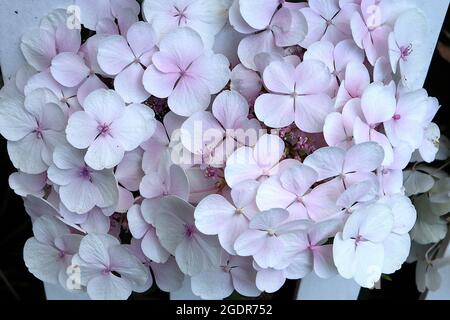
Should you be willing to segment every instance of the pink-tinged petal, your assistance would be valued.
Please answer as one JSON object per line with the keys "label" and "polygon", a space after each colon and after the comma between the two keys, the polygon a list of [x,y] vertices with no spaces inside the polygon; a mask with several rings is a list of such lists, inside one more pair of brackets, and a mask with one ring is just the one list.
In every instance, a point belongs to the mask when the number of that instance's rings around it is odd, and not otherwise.
{"label": "pink-tinged petal", "polygon": [[255,146],[253,152],[253,157],[261,168],[267,170],[271,169],[278,163],[282,156],[284,152],[285,145],[283,141],[279,136],[270,134],[264,134],[258,141]]}
{"label": "pink-tinged petal", "polygon": [[323,246],[315,247],[313,251],[314,261],[314,272],[321,278],[327,279],[337,274],[337,271],[333,259],[332,245],[325,245]]}
{"label": "pink-tinged petal", "polygon": [[[363,112],[366,119],[369,124],[377,124],[389,120],[394,115],[396,107],[395,90],[395,86],[390,85],[386,86],[380,83],[371,83],[366,89],[363,94],[361,98],[361,107]],[[378,107],[383,104],[383,109]]]}
{"label": "pink-tinged petal", "polygon": [[385,57],[381,57],[376,60],[374,67],[373,76],[374,81],[377,82],[381,82],[385,84],[389,83],[393,80],[393,76],[392,74],[390,61]]}
{"label": "pink-tinged petal", "polygon": [[236,252],[234,248],[234,245],[238,237],[246,231],[248,230],[249,222],[247,218],[244,214],[238,214],[232,217],[228,223],[224,222],[226,225],[222,231],[218,235],[219,241],[221,245],[227,252],[236,256]]}
{"label": "pink-tinged petal", "polygon": [[38,174],[42,173],[48,169],[48,165],[46,163],[43,159],[42,154],[44,153],[44,149],[47,148],[43,140],[36,137],[36,135],[31,134],[26,136],[22,139],[18,141],[8,141],[7,145],[8,153],[9,157],[15,168],[26,173],[33,174]]}
{"label": "pink-tinged petal", "polygon": [[295,100],[291,96],[287,95],[267,94],[263,94],[256,99],[255,104],[255,113],[258,119],[268,126],[274,128],[280,128],[285,127],[289,125],[293,122],[295,116],[294,111],[294,104]]}
{"label": "pink-tinged petal", "polygon": [[292,94],[295,90],[295,80],[294,76],[295,74],[295,70],[294,66],[288,63],[281,61],[274,61],[265,68],[263,77],[265,86],[267,87],[267,89],[275,93]]}
{"label": "pink-tinged petal", "polygon": [[93,92],[99,89],[108,89],[108,88],[98,77],[94,75],[95,76],[89,76],[82,84],[78,89],[77,92],[77,98],[80,104],[83,105],[86,98],[88,96]]}
{"label": "pink-tinged petal", "polygon": [[160,51],[166,54],[170,57],[170,60],[184,70],[194,61],[200,57],[204,52],[204,47],[202,39],[197,32],[189,28],[179,28],[174,32],[170,33],[161,39],[159,46]]}
{"label": "pink-tinged petal", "polygon": [[180,166],[176,165],[171,165],[169,171],[170,177],[169,186],[169,192],[171,195],[175,195],[184,200],[187,201],[189,196],[190,190],[189,182],[185,172]]}
{"label": "pink-tinged petal", "polygon": [[147,258],[157,263],[165,263],[169,258],[170,254],[161,244],[157,236],[154,228],[150,227],[143,237],[142,239],[141,246],[143,252]]}
{"label": "pink-tinged petal", "polygon": [[88,282],[87,288],[87,292],[90,298],[94,300],[125,300],[131,295],[132,291],[130,282],[126,280],[109,273],[105,275],[100,274],[96,277],[92,279]]}
{"label": "pink-tinged petal", "polygon": [[338,179],[334,179],[316,187],[309,193],[303,197],[303,203],[306,208],[309,218],[315,221],[321,221],[329,219],[335,215],[339,212],[339,208],[337,207],[336,202],[339,197],[344,191],[342,183]]}
{"label": "pink-tinged petal", "polygon": [[53,36],[43,30],[36,28],[24,34],[21,40],[20,47],[23,54],[27,62],[38,71],[42,71],[48,68],[51,64],[51,60],[57,53],[55,44],[55,40]]}
{"label": "pink-tinged petal", "polygon": [[339,197],[336,203],[339,206],[347,209],[352,207],[355,203],[360,202],[373,200],[378,194],[378,188],[376,184],[372,181],[368,180],[369,181],[364,181],[360,183],[353,184],[346,189]]}
{"label": "pink-tinged petal", "polygon": [[30,133],[37,127],[36,120],[31,114],[27,112],[23,106],[23,101],[20,99],[6,99],[1,101],[0,112],[0,132],[7,140],[16,141],[20,140]]}
{"label": "pink-tinged petal", "polygon": [[304,251],[297,254],[291,258],[291,263],[285,270],[286,277],[289,279],[300,279],[304,277],[310,273],[313,269],[313,257],[309,250]]}
{"label": "pink-tinged petal", "polygon": [[89,147],[87,152],[85,156],[85,160],[87,164],[91,167],[96,170],[101,170],[105,168],[112,168],[120,162],[124,155],[124,151],[123,147],[118,145],[114,139],[109,136],[103,137],[98,137]]}
{"label": "pink-tinged petal", "polygon": [[258,189],[256,196],[256,201],[257,205],[260,210],[269,210],[273,208],[282,208],[286,209],[296,200],[296,196],[294,193],[288,192],[284,189],[279,180],[279,177],[273,176],[263,181]]}
{"label": "pink-tinged petal", "polygon": [[238,64],[231,72],[231,82],[230,86],[231,90],[235,90],[245,97],[249,103],[253,103],[259,94],[262,88],[262,82],[260,76],[255,71],[245,68],[242,64]]}
{"label": "pink-tinged petal", "polygon": [[275,14],[272,19],[271,24],[272,30],[275,38],[275,42],[278,47],[284,47],[296,45],[305,39],[307,32],[307,23],[305,17],[297,10],[292,10],[286,7],[281,7]]}
{"label": "pink-tinged petal", "polygon": [[[236,208],[229,203],[225,198],[220,195],[215,194],[209,196],[205,198],[198,204],[194,214],[197,228],[203,233],[211,235],[217,234],[221,232],[226,227],[228,222],[232,218],[236,211]],[[222,223],[218,223],[219,220]]]}
{"label": "pink-tinged petal", "polygon": [[161,177],[157,172],[151,172],[143,177],[142,181],[141,181],[139,189],[142,196],[149,199],[157,198],[162,197],[165,191],[163,188],[163,182],[164,182]]}
{"label": "pink-tinged petal", "polygon": [[319,180],[322,180],[339,175],[343,169],[345,158],[345,152],[343,149],[335,147],[327,147],[319,149],[309,156],[304,160],[304,164],[314,169],[319,175]]}
{"label": "pink-tinged petal", "polygon": [[121,116],[123,113],[124,107],[125,105],[122,98],[118,94],[112,90],[105,90],[101,89],[93,92],[86,98],[83,106],[85,111],[91,115],[94,119],[101,123],[110,123]]}
{"label": "pink-tinged petal", "polygon": [[291,167],[283,172],[280,176],[280,180],[283,187],[290,192],[300,196],[304,195],[309,189],[318,179],[318,175],[316,171],[308,166],[299,164],[299,165]]}
{"label": "pink-tinged petal", "polygon": [[350,62],[347,66],[346,71],[345,82],[345,86],[348,92],[352,98],[361,97],[363,93],[365,88],[370,84],[370,78],[369,73],[366,67],[362,63],[354,62]]}
{"label": "pink-tinged petal", "polygon": [[118,26],[113,19],[109,18],[104,18],[99,20],[95,28],[96,30],[96,34],[101,35],[118,35],[120,34]]}
{"label": "pink-tinged petal", "polygon": [[256,230],[247,230],[237,238],[235,243],[234,248],[238,255],[243,256],[250,256],[260,251],[264,244],[264,242],[267,237],[267,232]]}
{"label": "pink-tinged petal", "polygon": [[215,239],[213,238],[205,236],[201,237],[197,235],[191,239],[185,240],[178,245],[175,251],[175,257],[181,271],[186,274],[192,276],[206,271],[217,265],[219,259],[220,249],[219,251],[220,246],[214,242],[207,241]]}
{"label": "pink-tinged petal", "polygon": [[314,10],[314,11],[325,19],[330,20],[338,13],[340,9],[339,6],[339,1],[337,0],[328,1],[326,0],[310,0],[309,4],[310,8]]}
{"label": "pink-tinged petal", "polygon": [[[253,28],[259,30],[264,29],[268,26],[275,12],[279,5],[279,0],[268,0],[262,4],[257,0],[239,0],[239,4],[240,12],[245,22],[249,24]],[[258,10],[253,9],[258,6]]]}
{"label": "pink-tinged petal", "polygon": [[69,87],[74,87],[80,84],[83,80],[87,78],[90,72],[89,68],[86,65],[81,57],[74,53],[67,52],[63,52],[56,56],[52,61],[51,68],[50,66],[51,73],[55,80],[64,86]]}
{"label": "pink-tinged petal", "polygon": [[127,67],[131,63],[135,60],[136,57],[133,54],[125,38],[117,35],[114,35],[107,38],[100,43],[98,50],[98,62],[103,71],[111,75],[115,75],[119,73]]}
{"label": "pink-tinged petal", "polygon": [[[142,114],[136,105],[132,105],[127,107],[126,107],[123,113],[123,116],[115,120],[110,126],[111,134],[114,137],[113,140],[116,141],[116,144],[120,144],[120,148],[126,151],[130,151],[135,149],[142,143],[143,137],[146,136],[148,127],[146,125],[145,120],[142,116]],[[101,137],[97,138],[100,139]]]}
{"label": "pink-tinged petal", "polygon": [[110,263],[109,255],[108,251],[111,246],[120,245],[119,241],[115,238],[109,235],[101,235],[91,234],[84,237],[81,242],[79,251],[79,255],[82,260],[86,263],[95,265],[101,264],[106,265]]}
{"label": "pink-tinged petal", "polygon": [[342,114],[337,112],[332,112],[334,113],[329,114],[325,120],[323,131],[325,140],[329,146],[333,146],[340,147],[344,149],[347,149],[351,147],[353,138],[353,131],[347,132],[343,122],[343,118]]}
{"label": "pink-tinged petal", "polygon": [[391,233],[384,242],[384,255],[382,271],[385,274],[390,274],[400,269],[402,265],[408,257],[410,250],[411,244],[411,240],[409,234],[400,235],[393,233]]}
{"label": "pink-tinged petal", "polygon": [[328,115],[329,114],[334,111],[333,102],[329,96],[325,94],[315,94],[311,95],[308,95],[296,97],[295,102],[295,123],[302,131],[310,133],[317,133],[322,132],[325,120]]}
{"label": "pink-tinged petal", "polygon": [[304,55],[304,60],[317,60],[323,62],[328,68],[331,73],[335,71],[334,51],[335,47],[331,42],[327,41],[319,41],[310,45],[308,49]]}
{"label": "pink-tinged petal", "polygon": [[150,65],[146,70],[143,75],[143,79],[142,79],[144,87],[149,93],[159,98],[166,98],[170,96],[174,88],[176,83],[180,77],[178,73],[163,73],[156,69],[154,65]]}
{"label": "pink-tinged petal", "polygon": [[276,47],[273,35],[271,31],[267,30],[262,32],[255,34],[250,35],[244,38],[240,43],[238,47],[238,55],[241,62],[244,66],[248,68],[253,70],[257,70],[257,67],[255,63],[255,57],[260,53],[266,52],[275,53],[281,53],[281,48]]}
{"label": "pink-tinged petal", "polygon": [[355,45],[355,42],[351,39],[347,39],[340,42],[335,46],[334,55],[334,59],[335,69],[338,77],[342,78],[343,74],[342,74],[345,70],[347,65],[351,62],[359,63],[363,63],[365,56],[363,51]]}
{"label": "pink-tinged petal", "polygon": [[155,278],[155,282],[161,290],[168,292],[172,292],[177,290],[181,288],[184,277],[184,275],[179,269],[178,265],[173,257],[169,257],[166,263],[163,264],[151,263],[151,267]]}
{"label": "pink-tinged petal", "polygon": [[69,119],[68,124],[66,129],[67,139],[71,145],[75,147],[80,149],[84,149],[93,143],[98,134],[98,129],[97,131],[98,123],[94,119],[85,112],[80,111],[73,114]]}
{"label": "pink-tinged petal", "polygon": [[278,291],[282,287],[285,282],[286,278],[283,271],[269,268],[270,269],[263,269],[257,272],[256,279],[256,285],[259,290],[271,293]]}
{"label": "pink-tinged petal", "polygon": [[136,58],[137,57],[141,57],[143,54],[154,50],[155,46],[155,35],[153,29],[150,24],[143,22],[137,22],[131,26],[128,30],[127,35],[127,40]]}
{"label": "pink-tinged petal", "polygon": [[220,54],[214,54],[212,55],[206,55],[199,58],[191,64],[187,71],[189,75],[193,78],[200,79],[208,88],[211,94],[215,94],[222,90],[228,82],[230,78],[229,62],[227,58]]}
{"label": "pink-tinged petal", "polygon": [[331,75],[330,71],[326,65],[322,62],[317,60],[307,60],[296,67],[295,71],[295,77],[296,85],[295,92],[302,95],[315,94],[321,93],[329,86],[331,79]]}
{"label": "pink-tinged petal", "polygon": [[384,254],[383,246],[380,244],[375,244],[371,242],[362,242],[356,250],[356,262],[354,280],[361,286],[367,288],[371,288],[379,281],[381,277]]}
{"label": "pink-tinged petal", "polygon": [[365,239],[377,243],[384,241],[391,232],[394,224],[394,218],[392,212],[388,206],[380,204],[372,204],[359,208],[350,216],[345,225],[343,231],[343,237],[348,239],[360,235]]}
{"label": "pink-tinged petal", "polygon": [[222,125],[226,129],[235,129],[239,128],[239,124],[248,116],[249,109],[248,104],[244,97],[235,91],[224,91],[216,97],[212,106],[212,112],[214,116]]}
{"label": "pink-tinged petal", "polygon": [[333,256],[334,262],[337,268],[340,275],[346,279],[350,279],[354,275],[356,267],[355,265],[356,253],[356,247],[354,239],[343,239],[342,233],[338,233],[334,239],[333,244]]}
{"label": "pink-tinged petal", "polygon": [[211,98],[211,94],[207,85],[201,80],[197,78],[185,77],[180,78],[168,100],[168,105],[173,112],[181,116],[189,116],[198,111],[205,110],[209,105]]}
{"label": "pink-tinged petal", "polygon": [[343,169],[343,172],[369,172],[373,171],[380,166],[383,161],[384,157],[384,153],[381,147],[377,143],[373,142],[367,142],[363,143],[357,144],[348,150],[346,156]]}
{"label": "pink-tinged petal", "polygon": [[261,292],[257,288],[255,283],[256,279],[256,271],[251,264],[251,259],[235,256],[230,259],[230,265],[235,267],[230,270],[234,287],[236,291],[243,295],[250,297],[254,297],[259,296]]}
{"label": "pink-tinged petal", "polygon": [[22,172],[13,172],[9,177],[8,181],[10,188],[14,190],[15,193],[21,196],[25,197],[28,195],[43,196],[44,192],[43,188],[47,185],[47,177],[45,173],[34,175],[27,174]]}
{"label": "pink-tinged petal", "polygon": [[310,7],[301,8],[300,12],[305,16],[307,22],[308,28],[308,32],[306,38],[301,42],[301,46],[307,48],[312,44],[316,42],[322,38],[327,28],[326,20],[319,15]]}
{"label": "pink-tinged petal", "polygon": [[120,164],[116,167],[115,174],[116,178],[120,184],[130,191],[137,191],[139,188],[139,184],[141,180],[144,175],[142,168],[142,157],[143,153],[142,149],[139,148],[135,150],[126,153],[123,159]]}
{"label": "pink-tinged petal", "polygon": [[248,147],[242,147],[237,150],[228,158],[226,167],[225,168],[225,178],[229,186],[232,187],[243,181],[248,180],[255,180],[262,175],[263,171],[255,160],[253,156],[253,149]]}
{"label": "pink-tinged petal", "polygon": [[220,268],[217,268],[217,270],[203,272],[199,274],[195,275],[191,278],[191,284],[192,292],[196,295],[203,299],[222,299],[227,297],[233,293],[234,289],[230,273],[224,271]]}
{"label": "pink-tinged petal", "polygon": [[240,12],[240,10],[239,1],[234,1],[229,9],[229,22],[232,27],[238,32],[242,34],[250,34],[258,31],[257,29],[253,28],[245,21]]}
{"label": "pink-tinged petal", "polygon": [[142,215],[141,209],[139,205],[133,205],[128,211],[127,216],[128,226],[130,231],[134,238],[139,239],[140,239],[144,236],[150,226],[147,223],[144,219]]}
{"label": "pink-tinged petal", "polygon": [[115,209],[116,212],[121,213],[126,213],[133,204],[134,202],[134,198],[132,193],[126,189],[120,186],[118,188],[118,193],[117,206]]}
{"label": "pink-tinged petal", "polygon": [[369,31],[367,27],[360,14],[356,12],[352,15],[350,26],[351,24],[351,29],[354,41],[358,46],[359,48],[364,49],[364,44],[363,42],[367,35],[368,35]]}
{"label": "pink-tinged petal", "polygon": [[184,147],[192,153],[201,155],[206,154],[217,146],[223,139],[225,133],[222,127],[216,119],[210,112],[202,111],[198,111],[189,117],[181,126],[181,141]]}
{"label": "pink-tinged petal", "polygon": [[132,63],[117,75],[114,81],[114,87],[118,94],[123,98],[126,103],[139,103],[145,101],[150,95],[145,89],[143,85],[143,80],[144,70],[140,64],[136,63]]}

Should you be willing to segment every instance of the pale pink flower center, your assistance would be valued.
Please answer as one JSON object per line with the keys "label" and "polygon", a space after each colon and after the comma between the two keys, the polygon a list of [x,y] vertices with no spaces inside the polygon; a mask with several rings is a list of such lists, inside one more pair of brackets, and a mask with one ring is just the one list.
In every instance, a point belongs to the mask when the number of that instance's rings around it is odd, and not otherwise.
{"label": "pale pink flower center", "polygon": [[400,53],[401,57],[400,58],[405,61],[406,61],[408,56],[410,55],[413,50],[412,49],[412,44],[407,45],[409,46],[404,46],[400,47]]}
{"label": "pale pink flower center", "polygon": [[92,173],[90,169],[86,166],[82,168],[79,173],[79,176],[84,179],[89,180],[91,179],[91,173]]}
{"label": "pale pink flower center", "polygon": [[194,225],[186,224],[185,227],[185,236],[188,238],[192,238],[195,233],[196,232],[195,227]]}
{"label": "pale pink flower center", "polygon": [[103,124],[99,124],[97,128],[98,134],[98,136],[106,136],[110,134],[111,130],[110,125],[105,123]]}
{"label": "pale pink flower center", "polygon": [[39,123],[39,121],[37,125],[37,126],[33,132],[35,133],[37,138],[40,139],[44,138],[43,137],[43,133],[44,129],[42,127]]}
{"label": "pale pink flower center", "polygon": [[397,114],[396,114],[392,117],[393,119],[393,120],[397,121],[401,119],[401,115]]}

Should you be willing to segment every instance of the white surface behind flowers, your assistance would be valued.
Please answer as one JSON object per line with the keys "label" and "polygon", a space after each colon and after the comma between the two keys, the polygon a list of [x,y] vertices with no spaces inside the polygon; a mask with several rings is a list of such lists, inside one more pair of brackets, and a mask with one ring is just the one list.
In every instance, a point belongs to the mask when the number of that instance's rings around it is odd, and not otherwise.
{"label": "white surface behind flowers", "polygon": [[[0,2],[0,39],[3,43],[0,47],[0,60],[4,79],[6,83],[24,61],[19,49],[20,38],[24,31],[37,25],[41,17],[53,9],[69,5],[74,2],[70,0],[21,0],[21,2],[5,1]],[[326,281],[313,276],[308,276],[302,282],[298,295],[298,299],[356,299],[360,288],[352,281],[348,281],[338,277]],[[428,40],[428,62],[431,61],[432,56],[449,1],[445,0],[410,0],[417,3],[427,16],[429,25]],[[442,270],[447,276],[443,275],[444,282],[439,291],[427,295],[427,299],[438,299],[450,297],[450,266]],[[74,295],[52,286],[46,286],[46,290],[48,299],[77,299],[88,298],[84,295]],[[173,294],[172,298],[193,298],[187,283],[183,289]],[[427,73],[422,73],[422,83],[425,79]],[[450,254],[448,248],[446,254]]]}

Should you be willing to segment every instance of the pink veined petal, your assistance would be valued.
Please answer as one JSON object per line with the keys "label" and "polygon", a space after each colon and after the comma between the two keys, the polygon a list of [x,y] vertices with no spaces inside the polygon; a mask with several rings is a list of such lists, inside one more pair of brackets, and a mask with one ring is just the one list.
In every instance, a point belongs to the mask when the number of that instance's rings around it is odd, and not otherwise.
{"label": "pink veined petal", "polygon": [[107,90],[101,89],[93,92],[86,98],[83,106],[85,111],[91,115],[95,120],[102,124],[105,123],[110,123],[121,116],[122,116],[125,105],[123,100],[116,92],[112,90]]}
{"label": "pink veined petal", "polygon": [[317,14],[322,16],[324,19],[331,20],[336,14],[340,9],[339,6],[339,1],[337,0],[328,1],[326,0],[311,0],[309,4],[310,8],[314,10]]}
{"label": "pink veined petal", "polygon": [[77,97],[76,97],[81,105],[83,105],[86,98],[88,96],[93,92],[99,89],[108,89],[108,87],[95,75],[91,76],[89,76],[81,85],[78,89],[77,92]]}
{"label": "pink veined petal", "polygon": [[294,110],[294,105],[295,99],[288,95],[283,95],[273,94],[267,93],[260,96],[256,99],[255,104],[255,113],[258,119],[263,122],[268,126],[274,128],[280,128],[285,127],[291,124],[294,120],[295,115]]}
{"label": "pink veined petal", "polygon": [[177,81],[179,80],[180,76],[178,73],[164,73],[159,71],[154,65],[150,65],[144,72],[142,81],[145,89],[151,94],[159,98],[166,98],[170,96],[174,88]]}
{"label": "pink veined petal", "polygon": [[124,151],[123,147],[117,144],[116,140],[109,136],[97,138],[89,147],[87,152],[85,156],[85,160],[87,164],[91,167],[96,170],[101,170],[105,168],[112,168],[118,164],[124,155]]}
{"label": "pink veined petal", "polygon": [[306,7],[299,10],[305,17],[307,22],[308,28],[307,27],[308,32],[306,38],[301,42],[301,46],[307,48],[314,43],[321,40],[327,29],[326,20],[319,15],[316,11],[309,7]]}
{"label": "pink veined petal", "polygon": [[214,116],[222,125],[226,129],[235,129],[239,128],[239,124],[248,116],[249,111],[249,107],[247,102],[244,97],[235,91],[224,91],[215,98],[212,107],[212,112]]}
{"label": "pink veined petal", "polygon": [[257,288],[255,283],[256,279],[256,271],[251,264],[249,259],[240,257],[232,257],[229,265],[236,266],[236,267],[230,270],[234,287],[237,292],[246,296],[250,297],[254,297],[259,296],[261,292]]}
{"label": "pink veined petal", "polygon": [[370,78],[369,73],[366,68],[362,63],[350,62],[347,66],[346,70],[345,85],[348,92],[352,98],[360,97],[363,93],[365,88],[370,84]]}
{"label": "pink veined petal", "polygon": [[258,31],[250,26],[244,19],[241,14],[240,11],[239,1],[234,1],[229,9],[229,22],[232,27],[239,33],[244,34],[248,34],[253,33]]}
{"label": "pink veined petal", "polygon": [[90,72],[89,68],[85,64],[81,57],[74,53],[67,52],[63,52],[58,55],[52,60],[52,64],[50,68],[53,77],[57,81],[64,86],[69,87],[74,87],[80,84],[83,80],[87,78]]}
{"label": "pink veined petal", "polygon": [[342,77],[346,67],[350,62],[359,63],[357,62],[363,63],[365,57],[364,53],[355,43],[352,39],[347,39],[338,43],[335,47],[334,53],[335,67],[337,75],[340,79]]}
{"label": "pink veined petal", "polygon": [[[371,83],[366,89],[363,94],[361,98],[361,107],[363,112],[366,119],[369,124],[378,124],[385,121],[389,120],[394,115],[396,107],[395,91],[395,87],[391,85],[385,86],[380,83]],[[378,108],[381,104],[384,108]]]}
{"label": "pink veined petal", "polygon": [[296,201],[296,197],[295,193],[290,192],[284,189],[279,180],[279,176],[272,176],[261,183],[256,195],[256,201],[257,205],[260,210],[269,210],[273,208],[288,208],[292,203]]}
{"label": "pink veined petal", "polygon": [[336,204],[337,200],[344,190],[342,183],[338,179],[334,179],[318,186],[311,190],[311,192],[307,194],[302,198],[303,204],[306,208],[308,217],[314,221],[318,221],[318,222],[329,219],[338,213],[339,209]]}
{"label": "pink veined petal", "polygon": [[345,152],[343,149],[335,147],[326,147],[317,150],[312,154],[307,157],[304,161],[304,164],[314,169],[319,175],[319,180],[323,180],[332,177],[337,176],[341,174],[343,169],[345,158]]}
{"label": "pink veined petal", "polygon": [[163,264],[151,263],[151,267],[155,278],[156,283],[161,290],[168,292],[172,292],[177,290],[181,288],[184,277],[184,274],[180,271],[174,258],[170,256],[166,263]]}
{"label": "pink veined petal", "polygon": [[154,227],[150,227],[142,239],[141,246],[142,250],[146,257],[157,263],[165,263],[169,258],[170,254],[161,244],[156,234]]}
{"label": "pink veined petal", "polygon": [[169,169],[170,180],[169,183],[170,184],[169,189],[170,194],[175,195],[184,200],[187,201],[189,196],[190,190],[189,182],[185,172],[180,166],[176,165],[171,165]]}
{"label": "pink veined petal", "polygon": [[103,71],[111,75],[116,75],[122,71],[126,67],[136,59],[128,44],[125,38],[117,35],[112,35],[114,36],[110,36],[101,42],[98,49],[98,62]]}
{"label": "pink veined petal", "polygon": [[150,199],[162,197],[165,191],[163,188],[163,183],[165,183],[157,172],[151,172],[143,177],[142,181],[141,181],[139,189],[141,194],[146,198]]}
{"label": "pink veined petal", "polygon": [[300,64],[299,64],[295,70],[295,81],[296,85],[295,92],[303,95],[323,93],[324,89],[328,87],[331,80],[331,76],[330,71],[326,65],[322,62],[317,60],[307,60]]}
{"label": "pink veined petal", "polygon": [[255,63],[255,57],[260,53],[266,52],[277,53],[281,53],[281,48],[276,47],[273,35],[271,31],[267,30],[262,32],[255,34],[250,35],[242,39],[238,47],[238,55],[241,62],[244,66],[252,70],[257,70],[257,67]]}
{"label": "pink veined petal", "polygon": [[147,223],[142,216],[141,209],[139,205],[134,205],[128,210],[127,217],[128,225],[131,233],[135,239],[140,239],[144,236],[148,229],[148,225]]}
{"label": "pink veined petal", "polygon": [[143,119],[142,114],[137,106],[139,105],[131,105],[126,107],[124,111],[122,116],[114,121],[110,126],[111,134],[116,142],[116,144],[120,144],[120,147],[126,151],[130,151],[135,149],[142,143],[143,137],[145,137],[147,133],[147,127],[145,121],[147,119]]}
{"label": "pink veined petal", "polygon": [[145,89],[143,84],[143,80],[144,70],[140,64],[136,63],[132,63],[117,75],[114,81],[114,87],[118,94],[123,98],[126,103],[139,103],[145,101],[150,95]]}
{"label": "pink veined petal", "polygon": [[131,295],[132,289],[129,281],[116,276],[111,273],[106,275],[100,274],[96,277],[92,279],[88,282],[87,288],[87,292],[90,298],[94,300],[125,300]]}
{"label": "pink veined petal", "polygon": [[322,132],[326,117],[332,112],[334,111],[333,102],[330,97],[326,94],[315,94],[311,95],[300,96],[295,98],[295,123],[302,131],[310,133],[317,133]]}
{"label": "pink veined petal", "polygon": [[268,269],[263,269],[257,272],[256,279],[256,285],[259,290],[271,293],[278,291],[282,287],[285,282],[286,278],[283,271],[270,268]]}
{"label": "pink veined petal", "polygon": [[294,76],[295,74],[295,70],[294,66],[289,63],[282,61],[274,61],[265,68],[263,77],[264,83],[268,90],[275,93],[292,94],[295,89],[295,80]]}
{"label": "pink veined petal", "polygon": [[298,44],[305,39],[307,32],[307,22],[304,16],[297,10],[293,10],[286,7],[281,7],[275,14],[272,19],[271,23],[271,27],[275,38],[275,42],[278,47],[283,47],[290,46]]}
{"label": "pink veined petal", "polygon": [[343,122],[343,118],[342,114],[337,112],[332,112],[334,113],[329,114],[325,120],[323,131],[325,140],[329,146],[333,146],[340,147],[344,149],[348,149],[351,145],[353,136],[352,131],[347,132]]}
{"label": "pink veined petal", "polygon": [[97,126],[98,128],[98,123],[91,117],[85,112],[80,111],[73,114],[69,119],[68,124],[66,130],[67,139],[71,145],[77,148],[82,149],[86,148],[93,143],[98,133]]}
{"label": "pink veined petal", "polygon": [[225,168],[225,178],[229,186],[233,188],[237,184],[246,180],[256,180],[262,175],[263,171],[255,160],[253,156],[253,149],[248,147],[242,147],[238,149],[228,158],[226,167]]}
{"label": "pink veined petal", "polygon": [[37,126],[35,117],[33,117],[30,113],[26,111],[23,105],[23,101],[19,99],[6,99],[2,101],[0,109],[0,133],[8,140],[13,141],[17,141],[23,138],[33,131]]}
{"label": "pink veined petal", "polygon": [[296,166],[293,166],[281,173],[280,178],[281,183],[283,187],[290,192],[300,196],[304,195],[309,189],[318,179],[318,175],[316,171],[308,166],[300,164]]}
{"label": "pink veined petal", "polygon": [[196,295],[203,299],[222,299],[228,297],[234,290],[232,279],[230,273],[223,271],[220,267],[216,270],[203,272],[193,276],[191,279],[191,284],[192,292]]}
{"label": "pink veined petal", "polygon": [[228,82],[230,78],[231,71],[229,69],[229,63],[228,59],[224,56],[220,54],[215,54],[211,55],[204,55],[200,57],[192,63],[188,69],[187,73],[193,78],[201,80],[208,87],[210,94],[215,94],[222,90]]}
{"label": "pink veined petal", "polygon": [[267,232],[263,231],[255,230],[251,230],[249,229],[240,235],[236,240],[234,244],[234,249],[238,255],[243,256],[250,256],[257,253],[262,248],[264,244],[264,240],[265,240],[267,236]]}
{"label": "pink veined petal", "polygon": [[131,26],[128,30],[127,35],[127,40],[136,58],[137,57],[141,57],[143,54],[154,50],[155,46],[155,35],[153,29],[150,24],[143,22],[137,22]]}
{"label": "pink veined petal", "polygon": [[327,279],[337,274],[337,271],[333,259],[332,245],[325,245],[323,246],[316,247],[313,249],[314,263],[314,272],[321,278]]}
{"label": "pink veined petal", "polygon": [[173,112],[181,116],[189,116],[198,111],[205,110],[209,105],[211,98],[211,94],[207,85],[201,79],[184,76],[180,78],[173,91],[170,95],[168,101],[168,105]]}
{"label": "pink veined petal", "polygon": [[228,223],[224,222],[226,225],[218,234],[220,245],[229,253],[235,255],[236,253],[235,248],[234,250],[234,245],[238,237],[246,231],[248,230],[248,226],[249,222],[247,218],[243,213],[232,216]]}
{"label": "pink veined petal", "polygon": [[37,28],[24,34],[21,40],[20,46],[23,54],[27,62],[34,68],[39,71],[43,71],[48,68],[51,64],[51,60],[57,53],[56,49],[56,45],[53,37],[49,34],[43,30]]}
{"label": "pink veined petal", "polygon": [[[227,222],[232,218],[236,211],[236,208],[229,203],[225,198],[217,194],[213,194],[215,195],[210,195],[203,199],[197,206],[194,214],[197,228],[203,233],[211,235],[217,234],[221,232],[227,226]],[[219,220],[223,223],[218,223]]]}
{"label": "pink veined petal", "polygon": [[253,153],[253,157],[262,169],[269,170],[273,168],[279,161],[284,153],[284,149],[285,145],[281,138],[278,136],[270,134],[265,134],[259,139],[254,148]]}
{"label": "pink veined petal", "polygon": [[330,72],[334,72],[335,70],[334,51],[335,47],[331,42],[327,41],[318,41],[309,46],[308,50],[304,53],[304,60],[317,60],[323,62],[328,68]]}
{"label": "pink veined petal", "polygon": [[364,45],[363,40],[367,35],[369,31],[366,25],[361,16],[358,12],[355,12],[352,16],[350,25],[353,37],[353,38],[355,42],[359,48],[364,49]]}
{"label": "pink veined petal", "polygon": [[[279,0],[267,0],[263,5],[257,0],[239,0],[240,13],[247,24],[258,30],[266,28],[269,24],[279,5]],[[259,8],[259,10],[254,10],[255,6]]]}
{"label": "pink veined petal", "polygon": [[373,171],[380,166],[383,161],[384,157],[384,153],[381,147],[377,143],[373,142],[368,142],[364,143],[357,144],[348,150],[345,159],[343,170],[344,173],[353,172],[369,172]]}

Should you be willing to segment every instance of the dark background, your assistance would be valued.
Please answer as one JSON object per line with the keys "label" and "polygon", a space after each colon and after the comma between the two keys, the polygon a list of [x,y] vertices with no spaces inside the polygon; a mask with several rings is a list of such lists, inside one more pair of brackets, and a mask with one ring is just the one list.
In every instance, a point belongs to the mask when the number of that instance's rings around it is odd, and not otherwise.
{"label": "dark background", "polygon": [[[0,135],[0,225],[1,229],[0,236],[0,300],[45,300],[45,295],[42,283],[28,272],[23,261],[22,252],[25,241],[32,236],[31,222],[24,210],[22,199],[9,189],[8,182],[8,177],[15,170],[10,161],[6,149],[6,142]],[[436,120],[444,134],[448,135],[448,127],[450,96],[450,17],[447,13],[438,48],[435,52],[425,85],[429,95],[437,97],[443,107],[439,112]],[[363,300],[374,299],[403,299],[416,300],[419,296],[415,286],[415,280],[414,276],[415,264],[405,264],[401,270],[392,275],[390,280],[383,279],[379,290],[371,290],[365,289],[361,290],[359,298]],[[290,281],[275,295],[264,295],[261,299],[292,299],[297,285],[296,281]],[[161,296],[160,292],[154,294]]]}

